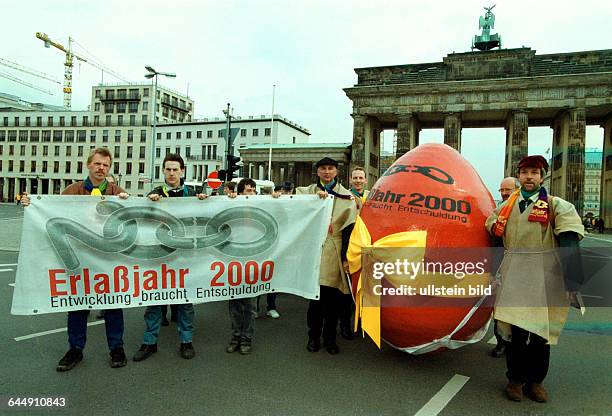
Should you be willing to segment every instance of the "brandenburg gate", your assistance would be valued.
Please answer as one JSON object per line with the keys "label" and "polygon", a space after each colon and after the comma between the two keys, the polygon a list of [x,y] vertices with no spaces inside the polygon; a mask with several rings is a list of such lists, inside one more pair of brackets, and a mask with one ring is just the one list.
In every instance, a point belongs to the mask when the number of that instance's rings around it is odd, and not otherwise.
{"label": "brandenburg gate", "polygon": [[612,49],[540,55],[529,47],[449,54],[440,62],[354,69],[358,77],[357,84],[344,90],[353,103],[352,115],[354,122],[351,164],[363,166],[368,170],[370,186],[379,178],[380,135],[384,129],[395,129],[397,133],[396,158],[417,146],[421,129],[444,128],[444,143],[461,152],[462,128],[489,127],[504,127],[506,132],[505,176],[517,176],[517,162],[528,153],[528,126],[549,126],[552,130],[551,194],[564,198],[575,204],[579,214],[583,212],[583,198],[586,125],[598,125],[604,128],[604,137],[601,184],[601,213],[607,228],[612,222]]}

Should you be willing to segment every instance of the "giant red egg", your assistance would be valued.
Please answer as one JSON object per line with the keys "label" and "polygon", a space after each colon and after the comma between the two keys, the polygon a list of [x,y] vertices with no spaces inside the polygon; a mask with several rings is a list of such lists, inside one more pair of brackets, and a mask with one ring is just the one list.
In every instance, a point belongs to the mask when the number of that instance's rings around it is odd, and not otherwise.
{"label": "giant red egg", "polygon": [[[472,248],[487,247],[491,245],[489,236],[484,227],[485,221],[495,207],[494,200],[474,168],[459,152],[444,144],[423,144],[405,154],[394,163],[376,183],[370,192],[360,215],[370,234],[372,243],[386,236],[407,231],[426,231],[425,260],[435,257],[441,261],[446,253],[456,261],[458,249],[463,249],[465,257],[474,256]],[[384,302],[380,312],[382,339],[394,347],[412,353],[430,352],[439,348],[456,348],[475,339],[476,334],[482,336],[491,316],[491,301],[482,305],[482,296],[464,297],[458,300],[441,296],[407,296],[399,302]],[[358,274],[353,274],[352,279],[354,294],[357,284]],[[444,338],[459,342],[436,343]]]}

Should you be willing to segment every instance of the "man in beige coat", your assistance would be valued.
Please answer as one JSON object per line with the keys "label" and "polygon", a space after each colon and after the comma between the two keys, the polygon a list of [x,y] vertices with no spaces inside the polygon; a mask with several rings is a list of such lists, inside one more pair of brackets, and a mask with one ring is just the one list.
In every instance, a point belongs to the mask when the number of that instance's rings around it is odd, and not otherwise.
{"label": "man in beige coat", "polygon": [[524,388],[532,400],[543,402],[548,401],[548,395],[542,384],[548,370],[551,344],[556,344],[567,316],[569,300],[575,303],[578,288],[582,280],[580,262],[575,260],[560,262],[558,246],[577,250],[578,242],[584,235],[584,230],[574,206],[561,198],[548,196],[545,189],[541,186],[548,164],[542,156],[528,156],[521,160],[518,166],[521,187],[493,212],[486,222],[486,228],[492,235],[502,238],[506,252],[499,271],[501,282],[497,295],[494,316],[498,321],[498,329],[501,335],[510,342],[507,348],[507,377],[509,381],[505,390],[507,397],[514,401],[522,400]]}
{"label": "man in beige coat", "polygon": [[337,181],[337,168],[338,164],[335,160],[326,157],[317,162],[317,182],[309,186],[296,188],[296,194],[317,194],[323,199],[330,195],[334,196],[333,210],[328,234],[323,246],[320,270],[320,299],[310,301],[307,317],[309,339],[307,345],[307,350],[314,353],[320,349],[320,339],[322,334],[326,350],[331,354],[338,354],[339,350],[336,341],[336,330],[342,295],[350,293],[347,279],[348,263],[346,259],[346,252],[350,236],[357,214],[357,208],[352,194]]}

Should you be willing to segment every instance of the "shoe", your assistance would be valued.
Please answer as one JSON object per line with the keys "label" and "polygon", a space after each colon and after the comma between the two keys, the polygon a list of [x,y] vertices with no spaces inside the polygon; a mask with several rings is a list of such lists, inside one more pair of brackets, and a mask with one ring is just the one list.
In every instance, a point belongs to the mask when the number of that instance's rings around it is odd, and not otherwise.
{"label": "shoe", "polygon": [[505,354],[506,350],[506,345],[502,343],[498,343],[495,348],[493,348],[490,352],[490,356],[495,358],[499,358],[503,356]]}
{"label": "shoe", "polygon": [[147,345],[149,344],[142,344],[140,348],[135,354],[133,357],[133,361],[138,362],[138,361],[142,361],[146,359],[154,353],[157,352],[157,345],[155,344]]}
{"label": "shoe", "polygon": [[123,348],[122,347],[118,347],[110,351],[111,361],[111,368],[119,368],[125,366],[127,363],[127,359]]}
{"label": "shoe", "polygon": [[226,352],[228,353],[232,353],[238,350],[240,346],[240,339],[238,338],[232,338],[230,342],[226,348]]}
{"label": "shoe", "polygon": [[180,354],[182,358],[186,359],[190,359],[194,358],[195,354],[195,351],[193,347],[192,342],[187,342],[189,343],[181,343],[180,348]]}
{"label": "shoe", "polygon": [[274,309],[270,309],[272,310],[267,311],[266,315],[271,318],[273,319],[277,319],[280,318],[280,314]]}
{"label": "shoe", "polygon": [[239,347],[239,351],[241,355],[246,355],[251,353],[252,347],[251,342],[241,342],[240,346]]}
{"label": "shoe", "polygon": [[514,401],[518,402],[522,401],[523,397],[523,393],[522,386],[523,388],[523,383],[515,382],[510,381],[507,385],[505,389],[506,396],[511,400]]}
{"label": "shoe", "polygon": [[527,393],[530,398],[534,401],[538,402],[543,403],[548,401],[548,394],[541,383],[530,383],[527,387]]}
{"label": "shoe", "polygon": [[325,347],[328,353],[332,355],[336,355],[340,352],[338,347],[336,343],[334,342],[330,342],[325,344]]}
{"label": "shoe", "polygon": [[354,336],[353,332],[350,327],[350,322],[341,322],[340,325],[340,334],[344,339],[348,340],[352,340]]}
{"label": "shoe", "polygon": [[67,352],[62,358],[57,365],[56,370],[60,372],[68,371],[75,367],[82,359],[83,357],[82,351],[75,348],[70,348]]}
{"label": "shoe", "polygon": [[309,338],[307,345],[307,350],[310,352],[318,352],[320,348],[320,340],[311,338]]}
{"label": "shoe", "polygon": [[164,316],[162,320],[162,326],[169,326],[170,324],[167,318],[167,317]]}

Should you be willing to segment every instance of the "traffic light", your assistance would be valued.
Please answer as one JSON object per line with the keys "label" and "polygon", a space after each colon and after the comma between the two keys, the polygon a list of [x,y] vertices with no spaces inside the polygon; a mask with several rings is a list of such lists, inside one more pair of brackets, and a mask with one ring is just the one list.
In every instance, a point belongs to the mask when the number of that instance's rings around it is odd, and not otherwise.
{"label": "traffic light", "polygon": [[239,170],[240,168],[241,167],[237,164],[240,162],[241,158],[236,156],[230,155],[228,155],[228,166],[226,172],[226,181],[231,181],[233,178],[239,176],[236,174],[234,174],[234,172]]}
{"label": "traffic light", "polygon": [[219,170],[218,173],[218,179],[222,181],[222,182],[226,180],[227,174],[228,173],[224,170]]}

